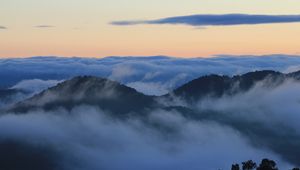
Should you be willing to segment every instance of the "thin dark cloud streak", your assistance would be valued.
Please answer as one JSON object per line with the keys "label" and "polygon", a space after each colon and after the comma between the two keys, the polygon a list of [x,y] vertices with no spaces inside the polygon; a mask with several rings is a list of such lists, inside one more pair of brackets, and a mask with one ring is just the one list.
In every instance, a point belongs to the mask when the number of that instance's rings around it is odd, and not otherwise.
{"label": "thin dark cloud streak", "polygon": [[198,15],[180,16],[164,18],[153,20],[149,20],[115,21],[111,22],[112,25],[123,26],[137,25],[146,24],[153,24],[157,25],[164,24],[178,25],[179,24],[183,25],[198,26],[219,26],[242,25],[251,25],[264,24],[287,23],[291,23],[300,22],[300,15],[262,15],[240,14],[222,14],[218,15],[206,14]]}
{"label": "thin dark cloud streak", "polygon": [[0,26],[0,29],[6,29],[8,28],[4,26]]}
{"label": "thin dark cloud streak", "polygon": [[56,26],[50,25],[37,25],[33,27],[40,28],[54,28]]}

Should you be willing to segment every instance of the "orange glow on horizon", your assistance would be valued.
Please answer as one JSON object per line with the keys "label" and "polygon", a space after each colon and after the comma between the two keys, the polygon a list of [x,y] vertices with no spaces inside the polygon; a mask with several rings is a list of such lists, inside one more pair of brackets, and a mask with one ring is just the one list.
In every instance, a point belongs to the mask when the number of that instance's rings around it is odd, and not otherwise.
{"label": "orange glow on horizon", "polygon": [[[8,29],[0,29],[0,57],[58,56],[104,57],[109,56],[147,56],[162,55],[180,57],[207,57],[220,54],[245,55],[282,54],[300,54],[300,39],[296,36],[300,35],[300,23],[265,24],[261,25],[215,26],[198,29],[192,26],[178,25],[147,25],[125,26],[113,26],[108,23],[115,20],[140,19],[152,19],[170,16],[175,16],[195,14],[223,14],[234,13],[257,14],[299,14],[300,1],[296,0],[276,1],[265,1],[257,0],[247,1],[225,0],[212,0],[208,1],[190,0],[183,1],[175,0],[169,0],[161,1],[157,0],[149,1],[144,0],[123,2],[118,0],[104,1],[89,0],[85,1],[75,0],[71,3],[67,0],[55,0],[42,2],[37,0],[20,1],[16,0],[10,0],[1,4],[0,17],[0,26],[4,26]],[[50,28],[37,28],[36,25],[54,25]],[[44,11],[53,11],[48,13]]]}

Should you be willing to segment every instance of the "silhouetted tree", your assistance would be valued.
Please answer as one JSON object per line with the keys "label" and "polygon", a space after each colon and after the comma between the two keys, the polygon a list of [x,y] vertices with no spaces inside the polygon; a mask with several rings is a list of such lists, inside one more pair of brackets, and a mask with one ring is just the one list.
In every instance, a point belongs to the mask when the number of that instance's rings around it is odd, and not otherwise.
{"label": "silhouetted tree", "polygon": [[294,168],[291,170],[300,170],[300,168]]}
{"label": "silhouetted tree", "polygon": [[253,170],[257,167],[256,163],[251,160],[249,160],[245,162],[242,162],[242,169],[245,170]]}
{"label": "silhouetted tree", "polygon": [[259,170],[278,170],[278,167],[277,169],[275,161],[267,159],[263,159],[260,164],[258,168],[256,169]]}
{"label": "silhouetted tree", "polygon": [[233,164],[231,168],[231,170],[240,170],[239,164]]}

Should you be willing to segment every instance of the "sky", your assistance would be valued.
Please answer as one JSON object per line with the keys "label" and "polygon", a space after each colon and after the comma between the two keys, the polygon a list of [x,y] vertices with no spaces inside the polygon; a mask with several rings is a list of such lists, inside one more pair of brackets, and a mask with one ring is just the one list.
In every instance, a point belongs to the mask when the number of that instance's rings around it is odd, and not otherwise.
{"label": "sky", "polygon": [[[163,55],[179,57],[207,57],[220,54],[231,54],[238,55],[249,54],[253,55],[272,54],[300,54],[300,39],[296,38],[300,33],[300,24],[299,19],[300,9],[300,0],[294,0],[196,0],[108,0],[28,0],[24,1],[16,0],[1,0],[0,5],[0,57],[4,58],[11,57],[50,56],[70,56],[93,57],[118,56],[146,56]],[[216,15],[223,21],[225,14],[246,14],[250,16],[249,22],[254,15],[265,15],[274,16],[277,20],[280,14],[289,16],[285,21],[295,17],[298,22],[265,22],[258,24],[249,23],[243,19],[247,23],[212,25],[210,20],[207,25],[203,24],[193,25],[179,22],[173,23],[153,23],[153,21],[160,21],[167,18],[180,16],[203,15]],[[144,21],[138,24],[114,24],[121,21]]]}

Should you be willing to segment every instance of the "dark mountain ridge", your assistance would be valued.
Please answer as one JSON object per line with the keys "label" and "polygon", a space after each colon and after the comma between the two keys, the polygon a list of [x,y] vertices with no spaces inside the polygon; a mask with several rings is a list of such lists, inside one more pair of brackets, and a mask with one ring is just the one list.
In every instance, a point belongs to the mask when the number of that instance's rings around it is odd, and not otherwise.
{"label": "dark mountain ridge", "polygon": [[252,88],[259,82],[263,83],[264,87],[268,88],[277,86],[284,82],[288,79],[291,79],[296,81],[300,81],[300,72],[296,72],[288,74],[284,74],[279,72],[269,70],[261,71],[250,72],[242,75],[238,75],[231,77],[227,76],[213,75],[204,76],[197,79],[191,81],[176,89],[163,97],[171,98],[172,96],[176,96],[180,97],[186,101],[191,102],[197,101],[205,97],[220,97],[224,95],[232,95],[250,90]]}
{"label": "dark mountain ridge", "polygon": [[223,95],[233,95],[239,93],[246,92],[257,84],[256,83],[261,82],[267,88],[279,85],[288,79],[292,79],[296,81],[300,81],[300,71],[288,74],[284,74],[279,72],[271,71],[264,71],[249,72],[243,75],[239,75],[231,77],[227,76],[213,75],[204,76],[189,82],[178,88],[166,95],[156,97],[152,96],[148,96],[138,92],[134,89],[121,84],[117,82],[102,78],[91,76],[81,76],[70,79],[44,91],[24,101],[20,102],[10,109],[10,111],[17,112],[26,112],[32,109],[40,109],[52,110],[61,107],[65,108],[69,110],[78,105],[89,105],[98,106],[102,109],[121,114],[132,112],[137,112],[154,106],[158,107],[162,107],[158,100],[163,99],[172,101],[172,98],[177,97],[189,102],[195,102],[205,97],[220,97]]}

